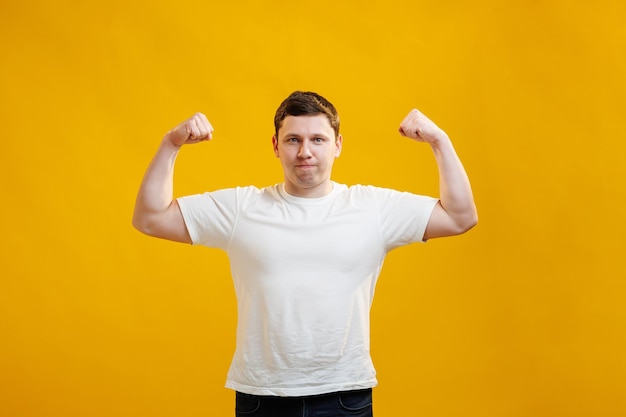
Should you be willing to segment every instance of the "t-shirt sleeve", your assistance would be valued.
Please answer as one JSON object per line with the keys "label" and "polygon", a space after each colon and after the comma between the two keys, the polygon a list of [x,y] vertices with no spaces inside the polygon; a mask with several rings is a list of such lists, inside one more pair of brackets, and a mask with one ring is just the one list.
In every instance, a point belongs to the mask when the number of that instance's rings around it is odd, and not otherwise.
{"label": "t-shirt sleeve", "polygon": [[401,246],[416,242],[422,242],[426,228],[433,210],[438,201],[437,198],[389,189],[379,187],[376,191],[376,197],[383,236],[388,251]]}
{"label": "t-shirt sleeve", "polygon": [[228,246],[237,218],[237,189],[224,189],[216,191],[182,197],[177,199],[179,205],[188,231],[192,240],[192,244],[224,249]]}

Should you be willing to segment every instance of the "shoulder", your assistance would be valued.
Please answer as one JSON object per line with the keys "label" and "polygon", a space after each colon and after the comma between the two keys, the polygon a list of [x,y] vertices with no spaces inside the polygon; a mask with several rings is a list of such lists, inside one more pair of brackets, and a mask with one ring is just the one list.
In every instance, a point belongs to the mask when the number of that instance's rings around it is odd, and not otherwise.
{"label": "shoulder", "polygon": [[242,186],[240,187],[226,188],[189,195],[177,198],[178,203],[183,207],[198,208],[209,206],[235,207],[248,204],[257,200],[265,194],[272,194],[271,190],[252,186]]}
{"label": "shoulder", "polygon": [[381,187],[377,186],[357,184],[348,186],[341,184],[339,185],[343,187],[338,191],[341,193],[356,197],[371,198],[385,198],[393,194],[399,194],[403,192],[394,189]]}
{"label": "shoulder", "polygon": [[263,187],[251,186],[243,186],[234,188],[231,192],[236,200],[238,207],[245,209],[251,209],[259,205],[275,204],[282,201],[280,189],[280,184]]}
{"label": "shoulder", "polygon": [[238,186],[236,187],[219,189],[198,194],[186,196],[181,198],[187,199],[190,198],[210,199],[247,198],[257,198],[266,195],[276,195],[278,186],[274,185],[275,186],[264,187],[260,188],[255,186]]}
{"label": "shoulder", "polygon": [[276,187],[269,187],[261,188],[254,186],[238,186],[240,187],[226,188],[206,192],[198,194],[188,195],[177,199],[178,204],[185,219],[196,218],[200,219],[215,218],[228,218],[235,219],[239,213],[258,210],[276,205],[278,199]]}
{"label": "shoulder", "polygon": [[357,184],[345,188],[344,192],[352,201],[359,201],[370,204],[374,204],[380,207],[397,206],[423,206],[427,209],[431,207],[438,199],[433,197],[414,193],[407,191],[402,191],[391,188],[369,185],[363,185]]}

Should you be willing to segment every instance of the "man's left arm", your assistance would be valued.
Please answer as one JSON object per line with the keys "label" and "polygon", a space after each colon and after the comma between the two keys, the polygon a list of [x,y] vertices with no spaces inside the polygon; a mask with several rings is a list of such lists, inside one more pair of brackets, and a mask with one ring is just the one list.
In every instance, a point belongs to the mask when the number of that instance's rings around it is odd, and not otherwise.
{"label": "man's left arm", "polygon": [[478,217],[469,180],[465,170],[447,134],[433,122],[418,110],[414,109],[404,118],[398,131],[404,136],[430,145],[434,153],[438,168],[440,193],[439,201],[432,212],[424,234],[424,240],[440,237],[451,236],[464,233],[476,225]]}

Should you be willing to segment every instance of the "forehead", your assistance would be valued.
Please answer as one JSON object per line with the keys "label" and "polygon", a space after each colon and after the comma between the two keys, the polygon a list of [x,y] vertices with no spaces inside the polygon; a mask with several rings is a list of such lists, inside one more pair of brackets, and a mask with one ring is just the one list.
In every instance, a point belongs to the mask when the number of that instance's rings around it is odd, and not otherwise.
{"label": "forehead", "polygon": [[301,135],[308,134],[325,134],[331,137],[334,137],[334,131],[327,116],[320,114],[316,114],[314,115],[288,116],[284,118],[278,132],[280,136],[288,134],[297,134]]}

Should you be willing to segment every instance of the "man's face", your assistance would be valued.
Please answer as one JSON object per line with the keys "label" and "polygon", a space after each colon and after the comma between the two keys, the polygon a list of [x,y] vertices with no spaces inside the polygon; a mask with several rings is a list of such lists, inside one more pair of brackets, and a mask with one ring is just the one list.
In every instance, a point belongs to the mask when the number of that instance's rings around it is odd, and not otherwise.
{"label": "man's face", "polygon": [[273,141],[274,152],[281,162],[283,168],[286,191],[292,195],[302,197],[320,197],[329,193],[332,189],[332,184],[330,178],[334,159],[340,155],[342,144],[342,138],[339,134],[335,139],[335,133],[326,115],[319,115],[288,116],[284,119],[278,133],[278,137],[274,136]]}

